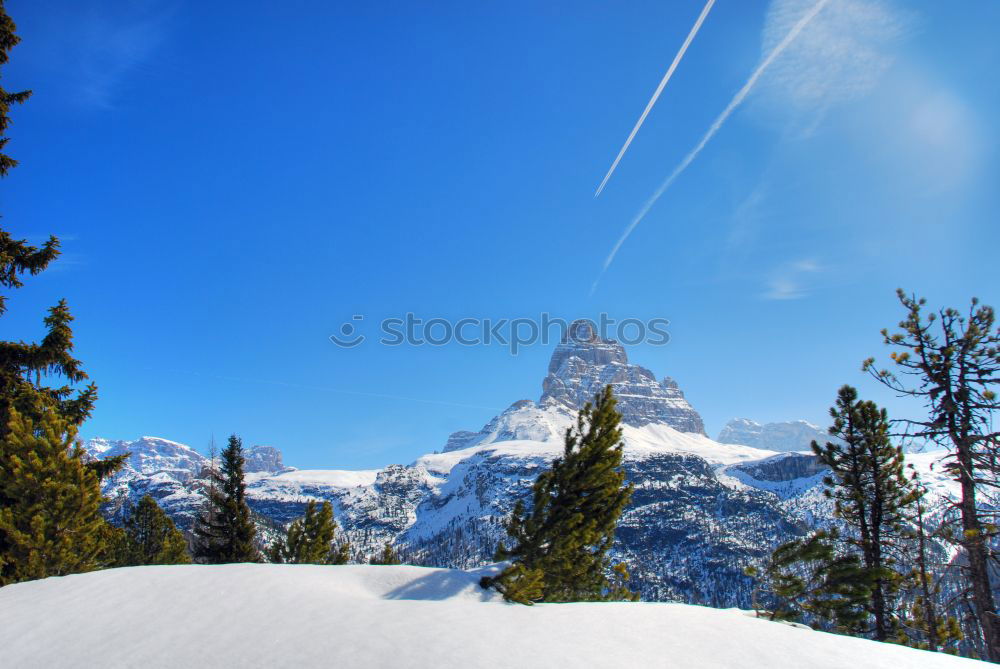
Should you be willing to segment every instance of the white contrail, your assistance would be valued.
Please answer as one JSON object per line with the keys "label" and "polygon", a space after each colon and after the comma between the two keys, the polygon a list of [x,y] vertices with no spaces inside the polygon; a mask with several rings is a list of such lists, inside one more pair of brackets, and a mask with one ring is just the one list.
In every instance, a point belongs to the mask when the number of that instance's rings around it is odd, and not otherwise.
{"label": "white contrail", "polygon": [[698,18],[675,57],[627,139],[595,193],[594,197],[599,196],[652,108],[665,87],[714,4],[716,0],[708,0]]}
{"label": "white contrail", "polygon": [[747,81],[713,123],[697,145],[685,157],[649,199],[627,227],[607,257],[599,275],[592,285],[591,294],[594,292],[599,282],[613,261],[620,248],[662,195],[693,161],[732,113],[742,102],[763,73],[815,17],[830,0],[819,0],[793,27],[760,64]]}

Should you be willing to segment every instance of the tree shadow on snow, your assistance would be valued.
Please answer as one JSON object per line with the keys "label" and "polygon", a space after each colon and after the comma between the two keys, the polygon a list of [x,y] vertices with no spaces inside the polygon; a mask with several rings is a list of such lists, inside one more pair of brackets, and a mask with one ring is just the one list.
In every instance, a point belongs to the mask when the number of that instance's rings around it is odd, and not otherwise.
{"label": "tree shadow on snow", "polygon": [[491,598],[489,592],[480,588],[476,578],[471,578],[467,573],[448,571],[437,571],[421,577],[386,593],[385,599],[438,601],[452,598],[464,591],[475,589],[481,591],[481,599],[485,601]]}

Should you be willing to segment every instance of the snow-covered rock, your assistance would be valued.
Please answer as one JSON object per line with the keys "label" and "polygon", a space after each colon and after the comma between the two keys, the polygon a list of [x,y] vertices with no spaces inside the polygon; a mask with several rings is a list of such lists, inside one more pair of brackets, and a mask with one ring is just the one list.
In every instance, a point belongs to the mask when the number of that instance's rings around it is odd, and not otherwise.
{"label": "snow-covered rock", "polygon": [[957,669],[982,665],[971,660],[769,622],[744,611],[660,603],[543,604],[529,607],[504,603],[494,593],[479,589],[478,582],[487,569],[472,572],[404,566],[237,565],[132,567],[23,583],[0,588],[0,645],[4,669],[123,667],[165,668],[186,667],[240,668],[269,667],[406,667],[436,669],[483,667],[676,667],[706,669],[765,667],[772,669],[904,668]]}
{"label": "snow-covered rock", "polygon": [[652,423],[666,424],[682,432],[704,433],[704,425],[700,416],[687,401],[676,382],[667,376],[659,383],[651,371],[638,365],[630,364],[623,346],[618,341],[601,339],[588,321],[576,321],[569,329],[553,353],[543,387],[540,405],[552,400],[574,410],[580,409],[607,385],[611,385],[618,400],[618,410],[622,414],[624,423],[638,427]]}
{"label": "snow-covered rock", "polygon": [[263,445],[255,445],[245,450],[245,471],[249,473],[252,472],[262,472],[275,473],[283,471],[285,468],[283,464],[282,453],[275,447]]}
{"label": "snow-covered rock", "polygon": [[717,441],[724,443],[742,444],[753,447],[785,452],[794,451],[809,451],[814,440],[821,444],[835,439],[825,430],[804,420],[761,424],[749,419],[737,418],[728,422],[720,432]]}

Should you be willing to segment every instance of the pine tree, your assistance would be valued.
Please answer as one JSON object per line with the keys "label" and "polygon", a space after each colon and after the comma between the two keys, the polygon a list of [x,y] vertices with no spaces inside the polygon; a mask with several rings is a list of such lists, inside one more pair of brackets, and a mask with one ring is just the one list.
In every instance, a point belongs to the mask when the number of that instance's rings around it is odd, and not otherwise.
{"label": "pine tree", "polygon": [[[618,521],[631,497],[632,487],[625,484],[625,474],[621,467],[623,452],[622,435],[619,425],[622,416],[614,409],[616,401],[609,385],[580,411],[576,426],[567,430],[563,457],[554,460],[551,469],[539,475],[533,486],[533,503],[530,511],[519,501],[506,528],[515,545],[509,550],[501,544],[496,559],[512,560],[512,564],[496,578],[484,580],[483,585],[496,587],[508,600],[529,603],[537,601],[560,602],[633,599],[634,595],[623,586],[609,581],[607,573],[613,569],[608,553],[612,546]],[[619,577],[627,572],[617,570]]]}
{"label": "pine tree", "polygon": [[88,571],[100,567],[102,557],[108,549],[106,525],[99,511],[102,500],[98,476],[84,464],[82,450],[75,444],[76,428],[50,410],[36,422],[12,409],[6,432],[0,439],[0,497],[7,501],[0,509],[0,586],[20,581]]}
{"label": "pine tree", "polygon": [[856,554],[837,554],[836,545],[838,538],[836,531],[819,531],[803,539],[790,541],[777,547],[762,573],[751,567],[746,570],[746,574],[760,579],[762,587],[772,595],[775,604],[767,615],[770,619],[795,620],[804,619],[843,633],[853,634],[858,632],[867,618],[866,604],[870,597],[872,580],[870,572],[864,568]]}
{"label": "pine tree", "polygon": [[926,418],[905,420],[910,437],[939,444],[949,451],[949,470],[962,491],[958,506],[961,525],[958,542],[964,553],[969,596],[979,629],[983,658],[993,662],[1000,662],[1000,612],[997,608],[990,542],[998,534],[995,525],[989,521],[994,512],[983,504],[1000,472],[1000,432],[995,430],[993,416],[1000,408],[996,390],[1000,383],[1000,333],[992,307],[981,305],[974,297],[966,316],[951,307],[925,316],[923,311],[926,301],[898,290],[897,295],[906,312],[906,318],[899,323],[900,332],[881,331],[884,343],[897,349],[890,356],[897,370],[876,369],[873,357],[865,361],[864,368],[876,379],[899,395],[921,399],[927,412]]}
{"label": "pine tree", "polygon": [[309,501],[303,517],[292,522],[288,527],[286,537],[275,542],[268,553],[272,562],[294,564],[321,564],[334,565],[345,564],[349,559],[349,544],[345,542],[339,544],[334,541],[337,524],[333,518],[332,505],[326,500],[318,507],[315,501]]}
{"label": "pine tree", "polygon": [[146,494],[124,522],[125,553],[121,558],[121,566],[187,564],[191,562],[185,538],[170,518],[150,496]]}
{"label": "pine tree", "polygon": [[401,564],[401,560],[389,541],[384,546],[382,553],[371,558],[369,563],[373,565],[397,565]]}
{"label": "pine tree", "polygon": [[827,486],[826,495],[834,500],[836,513],[852,531],[845,536],[846,543],[859,551],[865,568],[871,573],[872,585],[869,608],[873,621],[872,637],[883,642],[893,634],[895,622],[890,597],[898,588],[901,577],[894,569],[889,550],[901,536],[916,495],[904,473],[904,458],[901,449],[892,444],[889,436],[890,426],[887,413],[872,402],[859,400],[856,389],[846,385],[839,390],[836,405],[829,411],[834,423],[828,432],[841,440],[821,447],[815,440],[811,445],[819,460],[833,472],[823,480]]}
{"label": "pine tree", "polygon": [[255,542],[256,531],[247,502],[243,468],[245,463],[241,440],[233,434],[221,454],[222,464],[219,472],[214,470],[210,474],[213,485],[207,493],[206,507],[197,519],[194,530],[195,540],[195,556],[199,561],[212,564],[262,561]]}

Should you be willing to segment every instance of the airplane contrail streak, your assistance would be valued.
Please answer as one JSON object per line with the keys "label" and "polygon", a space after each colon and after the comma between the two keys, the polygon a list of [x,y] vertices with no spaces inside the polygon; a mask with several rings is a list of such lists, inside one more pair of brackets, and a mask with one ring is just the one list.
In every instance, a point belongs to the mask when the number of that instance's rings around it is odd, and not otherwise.
{"label": "airplane contrail streak", "polygon": [[793,27],[785,37],[772,50],[756,69],[744,85],[735,95],[723,111],[716,119],[696,146],[689,152],[668,177],[647,201],[625,230],[608,255],[598,276],[589,292],[593,294],[598,284],[612,263],[616,255],[624,243],[662,195],[695,159],[732,113],[743,101],[763,73],[815,17],[830,0],[819,0]]}
{"label": "airplane contrail streak", "polygon": [[672,62],[624,144],[595,193],[595,198],[600,195],[641,126],[667,84],[715,2],[715,0],[708,0],[699,16]]}

